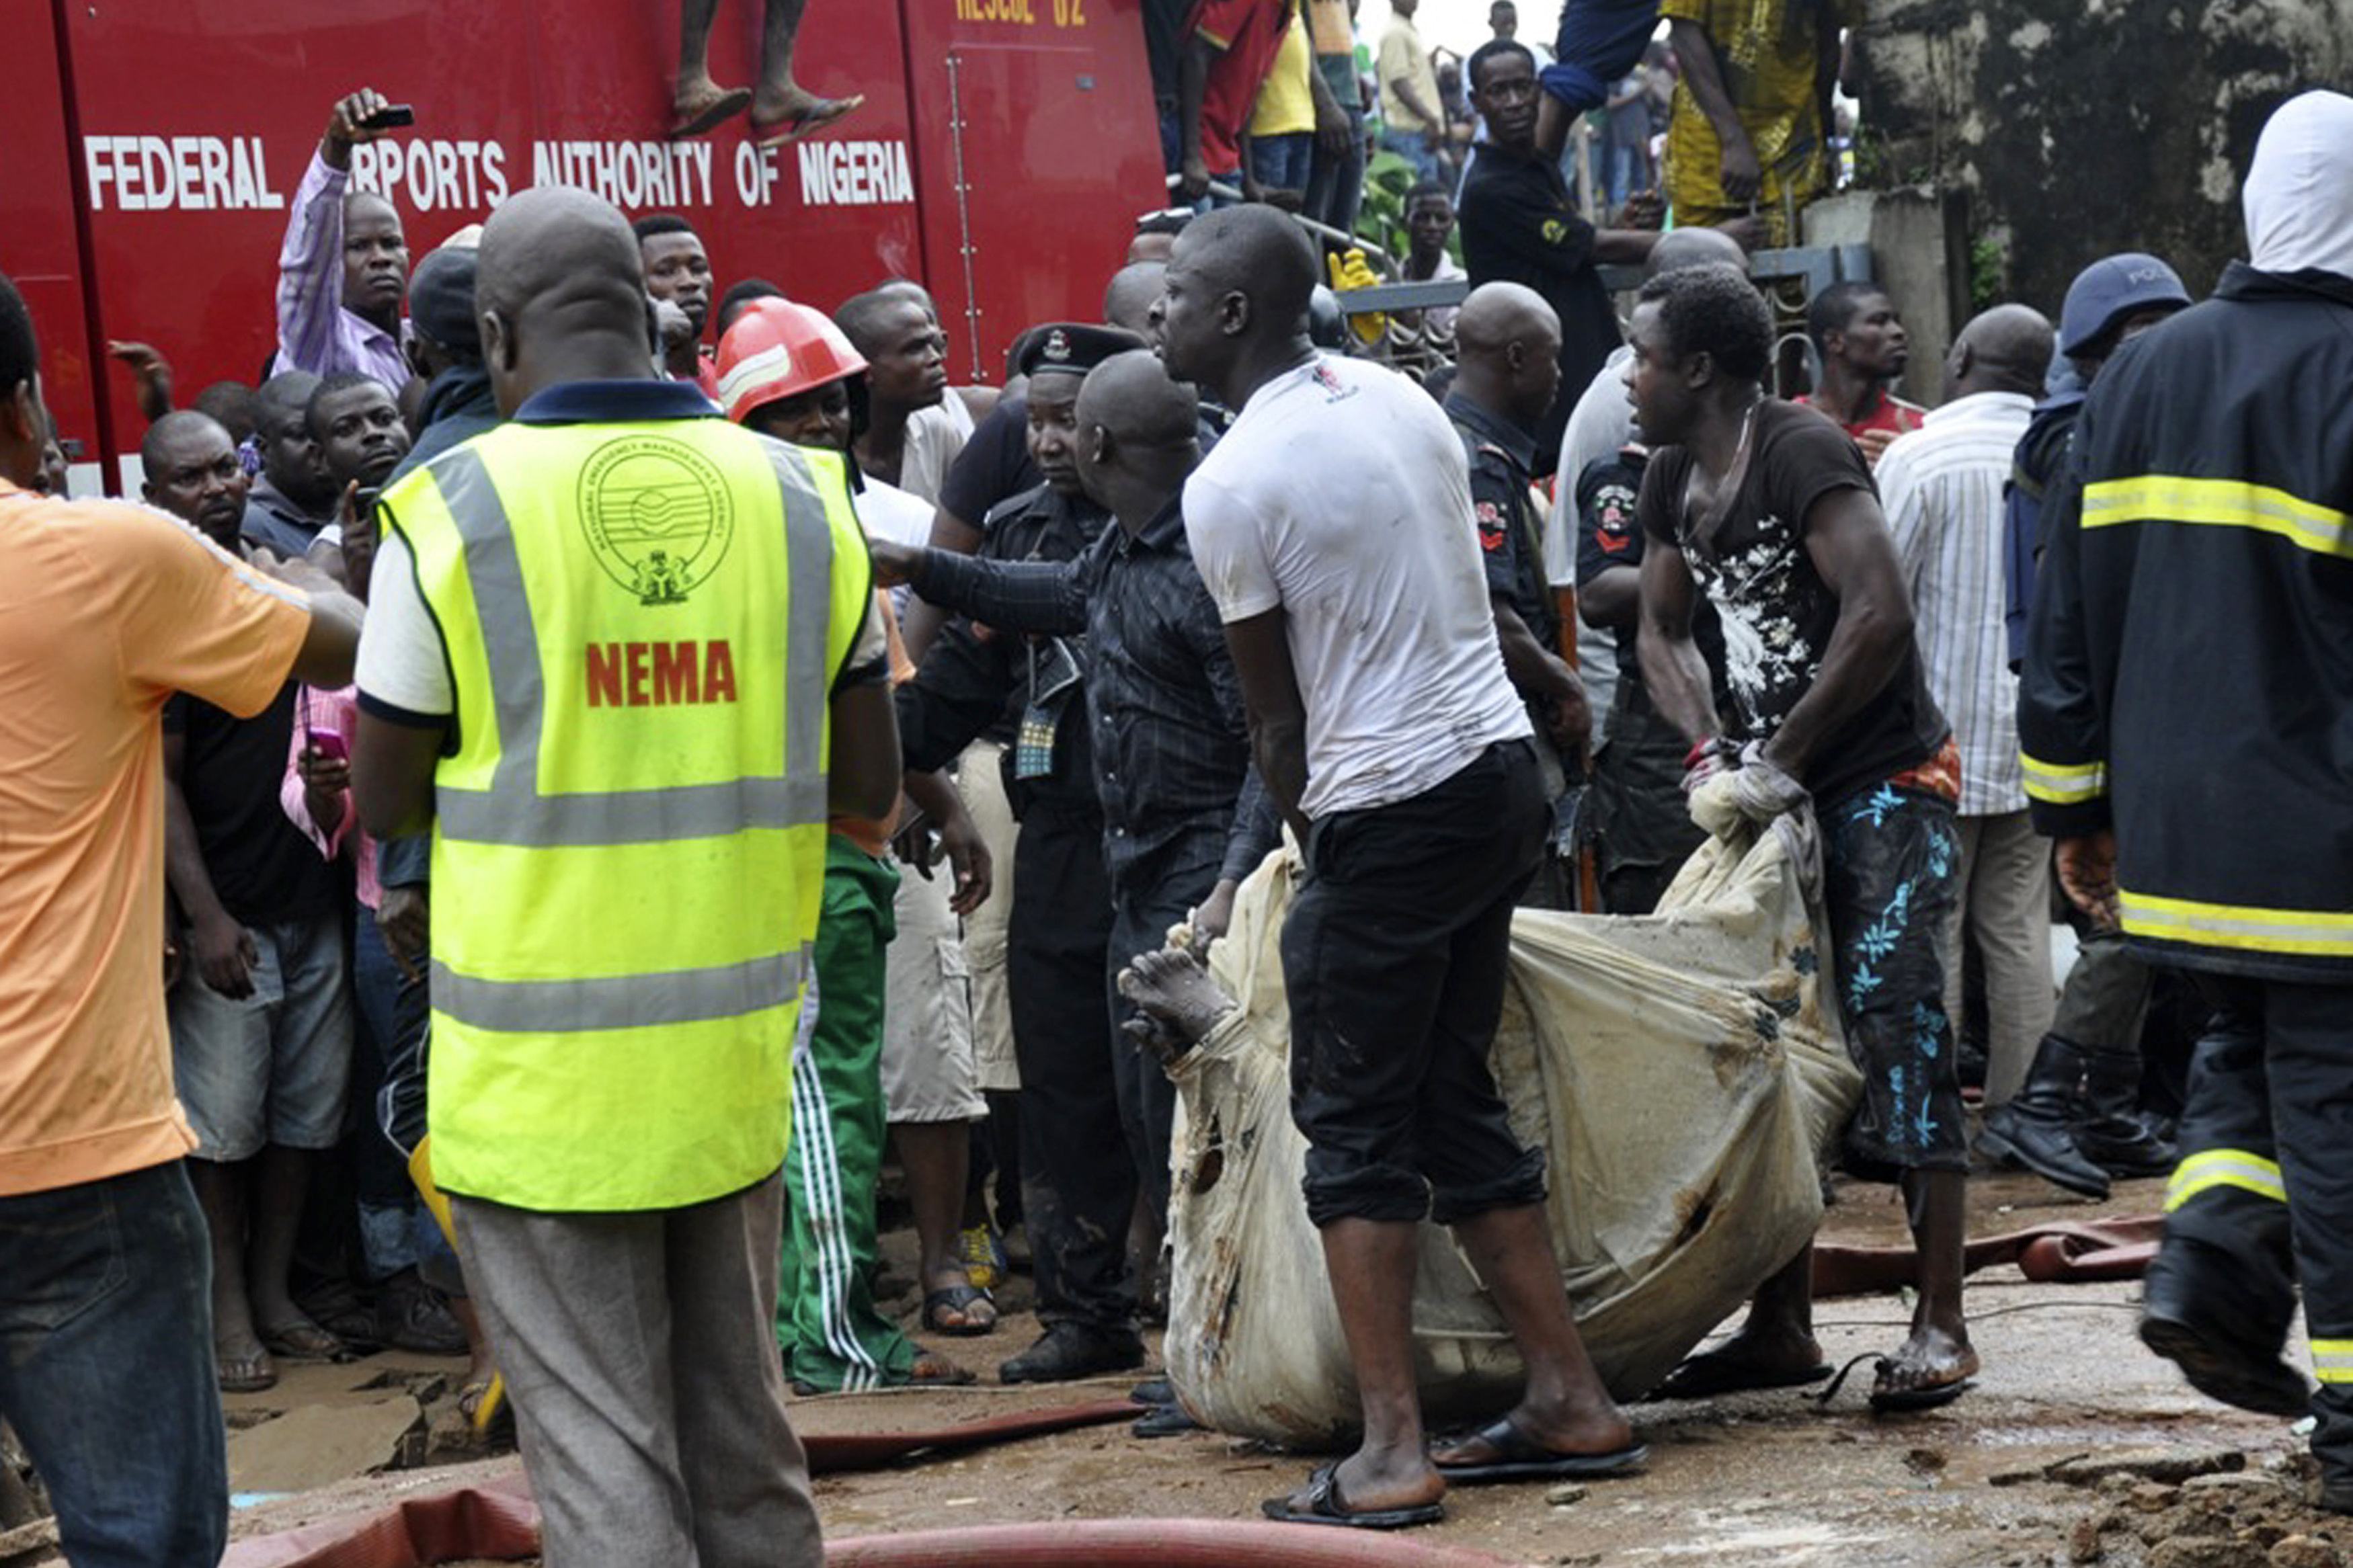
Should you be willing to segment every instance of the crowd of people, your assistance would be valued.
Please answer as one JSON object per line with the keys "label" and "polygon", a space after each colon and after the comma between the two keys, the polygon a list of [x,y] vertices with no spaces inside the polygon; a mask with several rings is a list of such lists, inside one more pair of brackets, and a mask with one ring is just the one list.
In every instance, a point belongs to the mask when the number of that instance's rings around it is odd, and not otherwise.
{"label": "crowd of people", "polygon": [[[1861,18],[1851,5],[1782,0],[1612,0],[1565,9],[1558,36],[1550,43],[1523,38],[1516,0],[1494,0],[1488,12],[1489,39],[1525,52],[1549,106],[1535,136],[1588,220],[1641,226],[1669,212],[1686,226],[1749,218],[1777,245],[1797,242],[1796,214],[1846,173],[1832,155],[1852,143],[1852,125],[1833,99],[1845,70],[1844,31]],[[1416,25],[1421,0],[1394,0],[1377,37],[1357,29],[1358,0],[1154,0],[1144,8],[1162,150],[1172,190],[1204,210],[1232,201],[1268,201],[1323,225],[1326,237],[1356,235],[1371,161],[1385,153],[1410,170],[1409,203],[1431,188],[1457,197],[1495,136],[1467,58],[1429,41]],[[1400,277],[1431,277],[1426,256],[1388,258]]]}
{"label": "crowd of people", "polygon": [[[1282,937],[1305,1187],[1364,1401],[1363,1445],[1266,1509],[1278,1519],[1388,1528],[1439,1519],[1450,1484],[1624,1474],[1646,1451],[1585,1355],[1544,1223],[1545,1161],[1515,1136],[1487,1067],[1515,909],[1650,913],[1704,832],[1812,814],[1841,1026],[1865,1089],[1837,1159],[1903,1190],[1922,1266],[1913,1327],[1876,1366],[1874,1407],[1944,1405],[1978,1373],[1961,1292],[1965,1181],[1976,1151],[2094,1194],[2116,1177],[2176,1173],[2142,1335],[2210,1394],[2252,1409],[2316,1414],[2327,1502],[2353,1510],[2353,1190],[2336,1168],[2348,940],[2341,824],[2347,434],[2338,403],[2353,299],[2353,100],[2308,93],[2274,118],[2245,185],[2252,256],[2201,305],[2159,258],[2090,258],[2058,321],[2006,302],[1968,322],[1921,407],[1897,301],[1869,283],[1834,284],[1808,311],[1820,374],[1805,398],[1775,396],[1773,320],[1746,263],[1820,152],[1835,32],[1772,40],[1807,70],[1769,132],[1705,66],[1718,0],[1669,0],[1685,73],[1669,149],[1704,137],[1717,156],[1673,231],[1588,222],[1560,170],[1558,132],[1583,85],[1498,27],[1460,69],[1482,139],[1459,183],[1440,177],[1446,110],[1405,0],[1378,51],[1385,143],[1421,163],[1411,263],[1435,277],[1457,223],[1468,296],[1446,316],[1343,316],[1322,287],[1333,259],[1285,206],[1341,230],[1361,99],[1346,7],[1316,0],[1203,19],[1179,47],[1170,153],[1187,194],[1238,175],[1300,198],[1151,217],[1103,279],[1100,319],[1030,325],[997,387],[950,386],[940,314],[919,282],[891,277],[842,301],[792,300],[670,214],[629,218],[584,192],[533,188],[414,261],[399,213],[348,183],[381,96],[339,101],[289,215],[271,374],[174,406],[167,342],[118,345],[143,395],[143,507],[65,497],[24,302],[0,281],[0,662],[16,756],[0,856],[0,1304],[9,1314],[0,1390],[78,1562],[212,1562],[226,1526],[219,1393],[269,1387],[280,1363],[392,1345],[466,1358],[469,1412],[512,1406],[555,1563],[817,1561],[818,1524],[786,1394],[973,1381],[941,1341],[990,1332],[1007,1269],[1034,1268],[1041,1337],[994,1370],[1008,1384],[1137,1372],[1165,1303],[1172,1088],[1158,1058],[1186,1049],[1198,952],[1223,936],[1241,882],[1290,835],[1307,869]],[[1420,1425],[1409,1330],[1417,1226],[1452,1226],[1528,1363],[1522,1402],[1482,1429],[1431,1442]],[[1822,1380],[1807,1250],[1760,1284],[1746,1323],[1657,1391],[1676,1399]],[[2220,1010],[2171,1115],[2144,1106],[2143,1021],[2162,965],[2205,976]],[[1204,106],[1270,101],[1223,76],[1247,47],[1301,67],[1310,123],[1222,130]],[[919,1241],[918,1324],[877,1302],[878,1202],[890,1154]],[[2279,1352],[2300,1279],[2322,1387],[2316,1397]],[[2083,954],[2053,985],[2052,849]],[[2221,598],[2235,646],[2203,652],[2179,635]],[[1188,1424],[1162,1381],[1140,1387],[1148,1432]],[[1622,323],[1600,263],[1647,273]]]}

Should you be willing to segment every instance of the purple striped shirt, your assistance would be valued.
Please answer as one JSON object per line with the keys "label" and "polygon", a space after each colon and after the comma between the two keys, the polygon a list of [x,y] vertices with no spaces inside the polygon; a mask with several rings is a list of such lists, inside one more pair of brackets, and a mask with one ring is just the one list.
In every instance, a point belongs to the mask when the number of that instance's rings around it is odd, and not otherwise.
{"label": "purple striped shirt", "polygon": [[348,372],[373,375],[396,395],[413,374],[402,350],[409,327],[405,320],[398,339],[343,307],[343,204],[349,172],[333,168],[316,152],[293,200],[291,216],[280,260],[280,276],[277,294],[279,347],[274,371],[301,370],[322,376]]}

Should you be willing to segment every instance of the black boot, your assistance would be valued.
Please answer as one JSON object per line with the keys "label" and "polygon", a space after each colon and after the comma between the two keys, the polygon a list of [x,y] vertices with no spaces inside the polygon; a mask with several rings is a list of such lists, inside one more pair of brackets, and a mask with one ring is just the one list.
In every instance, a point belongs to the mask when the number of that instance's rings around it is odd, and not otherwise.
{"label": "black boot", "polygon": [[2042,1038],[2021,1088],[2010,1101],[1988,1113],[1975,1148],[1991,1160],[2024,1167],[2063,1188],[2098,1200],[2109,1196],[2108,1175],[2079,1152],[2073,1131],[2074,1100],[2084,1066],[2084,1054],[2065,1039],[2052,1033]]}
{"label": "black boot", "polygon": [[2140,1338],[2152,1352],[2174,1362],[2200,1393],[2238,1408],[2294,1419],[2311,1413],[2311,1389],[2302,1375],[2281,1358],[2295,1301],[2292,1285],[2248,1259],[2182,1237],[2169,1235],[2145,1274]]}
{"label": "black boot", "polygon": [[2179,1160],[2174,1145],[2156,1136],[2137,1113],[2142,1065],[2138,1050],[2122,1047],[2086,1053],[2083,1115],[2074,1127],[2074,1143],[2084,1156],[2116,1178],[2168,1175]]}

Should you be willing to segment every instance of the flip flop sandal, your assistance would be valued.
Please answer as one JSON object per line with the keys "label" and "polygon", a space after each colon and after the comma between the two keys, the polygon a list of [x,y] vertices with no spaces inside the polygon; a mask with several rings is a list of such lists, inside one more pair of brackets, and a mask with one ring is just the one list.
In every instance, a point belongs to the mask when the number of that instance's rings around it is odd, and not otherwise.
{"label": "flip flop sandal", "polygon": [[683,121],[674,121],[669,134],[672,140],[702,135],[748,108],[754,96],[749,89],[739,88],[724,90],[708,105],[691,118]]}
{"label": "flip flop sandal", "polygon": [[1637,1442],[1612,1453],[1577,1454],[1552,1450],[1528,1437],[1505,1416],[1481,1429],[1443,1441],[1457,1443],[1482,1440],[1494,1451],[1495,1458],[1476,1463],[1451,1464],[1433,1459],[1434,1466],[1451,1485],[1544,1479],[1594,1479],[1623,1475],[1641,1466],[1649,1457],[1647,1446]]}
{"label": "flip flop sandal", "polygon": [[751,131],[754,145],[765,149],[791,143],[837,122],[857,110],[865,101],[865,94],[855,94],[843,99],[819,99],[814,106],[778,121],[752,122]]}
{"label": "flip flop sandal", "polygon": [[[1974,1378],[1964,1377],[1924,1387],[1904,1389],[1874,1387],[1868,1397],[1868,1404],[1873,1412],[1887,1413],[1915,1412],[1936,1408],[1951,1403],[1974,1386]],[[1883,1372],[1894,1363],[1883,1359],[1878,1363]]]}
{"label": "flip flop sandal", "polygon": [[256,1330],[259,1339],[271,1356],[290,1361],[312,1363],[335,1363],[355,1359],[355,1352],[344,1342],[314,1322],[301,1321],[275,1328]]}
{"label": "flip flop sandal", "polygon": [[1154,1439],[1176,1436],[1204,1429],[1175,1402],[1153,1405],[1131,1426],[1132,1436],[1140,1439]]}
{"label": "flip flop sandal", "polygon": [[1442,1503],[1436,1502],[1388,1510],[1352,1510],[1344,1502],[1336,1478],[1336,1463],[1318,1467],[1310,1475],[1303,1504],[1290,1495],[1264,1500],[1261,1510],[1266,1518],[1280,1522],[1377,1530],[1392,1530],[1438,1522],[1446,1516]]}
{"label": "flip flop sandal", "polygon": [[[993,1332],[997,1325],[993,1299],[988,1292],[974,1285],[955,1286],[925,1294],[922,1316],[927,1332],[953,1337],[982,1337]],[[976,1322],[967,1310],[976,1302],[989,1305],[991,1317],[987,1323]],[[965,1320],[962,1323],[946,1323],[940,1319],[943,1311],[960,1314]]]}
{"label": "flip flop sandal", "polygon": [[264,1392],[275,1386],[280,1380],[267,1352],[252,1357],[231,1358],[216,1350],[216,1384],[221,1394],[245,1394]]}
{"label": "flip flop sandal", "polygon": [[1799,1387],[1827,1380],[1834,1371],[1827,1363],[1798,1371],[1753,1368],[1713,1352],[1687,1358],[1646,1396],[1644,1400],[1695,1400],[1736,1393]]}

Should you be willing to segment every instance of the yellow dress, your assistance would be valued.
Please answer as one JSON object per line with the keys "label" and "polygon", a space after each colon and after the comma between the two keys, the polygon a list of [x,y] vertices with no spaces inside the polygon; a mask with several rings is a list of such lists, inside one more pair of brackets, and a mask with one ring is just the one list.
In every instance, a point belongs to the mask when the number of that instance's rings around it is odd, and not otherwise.
{"label": "yellow dress", "polygon": [[[1715,46],[1724,86],[1753,144],[1764,176],[1754,211],[1767,222],[1773,245],[1791,244],[1797,237],[1789,218],[1825,189],[1829,168],[1817,91],[1820,31],[1825,27],[1854,25],[1856,0],[1663,0],[1662,16],[1702,25]],[[1675,88],[1665,158],[1665,188],[1678,226],[1711,226],[1746,216],[1751,207],[1728,201],[1722,188],[1720,141],[1685,79]]]}

